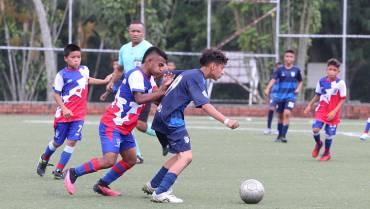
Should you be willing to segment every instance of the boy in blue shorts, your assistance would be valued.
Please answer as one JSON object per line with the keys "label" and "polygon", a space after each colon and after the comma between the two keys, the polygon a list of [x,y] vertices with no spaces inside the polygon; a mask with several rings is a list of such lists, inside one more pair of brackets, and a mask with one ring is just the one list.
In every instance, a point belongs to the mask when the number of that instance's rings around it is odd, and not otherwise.
{"label": "boy in blue shorts", "polygon": [[[272,89],[269,95],[268,94],[269,103],[269,107],[267,121],[267,128],[264,132],[265,135],[271,134],[272,133],[271,126],[273,118],[273,115],[275,111],[276,107],[276,100],[278,87],[278,83],[276,82],[272,87]],[[278,62],[276,64],[275,62],[275,67],[271,76],[271,81],[274,72],[282,65],[280,64],[282,63]]]}
{"label": "boy in blue shorts", "polygon": [[[136,127],[139,116],[142,112],[146,103],[158,100],[163,96],[173,79],[173,75],[165,75],[162,84],[158,89],[154,81],[154,77],[160,77],[166,68],[167,56],[163,51],[156,47],[150,47],[145,53],[143,59],[143,64],[127,73],[118,91],[112,104],[108,106],[106,112],[101,119],[99,127],[99,133],[103,156],[94,158],[76,167],[68,169],[64,181],[64,185],[68,193],[72,195],[76,193],[74,184],[78,177],[95,172],[102,169],[111,168],[92,188],[97,193],[106,196],[118,196],[121,194],[113,190],[108,186],[136,164],[136,145],[132,130]],[[122,159],[117,162],[118,155],[121,155]]]}
{"label": "boy in blue shorts", "polygon": [[319,101],[319,103],[315,110],[315,120],[312,126],[313,133],[313,137],[316,143],[314,148],[312,152],[312,157],[315,158],[319,155],[320,150],[323,145],[323,143],[320,138],[320,130],[325,126],[325,132],[326,136],[325,143],[325,150],[319,160],[322,161],[327,161],[331,159],[330,149],[332,142],[333,138],[336,134],[336,129],[340,122],[341,109],[346,99],[346,86],[345,82],[337,77],[340,71],[340,62],[336,59],[333,58],[328,60],[326,72],[327,76],[320,79],[317,84],[315,92],[316,94],[308,104],[304,111],[305,115],[309,113],[313,104]]}
{"label": "boy in blue shorts", "polygon": [[183,201],[172,194],[171,188],[178,176],[192,161],[192,155],[190,138],[185,126],[184,115],[184,111],[187,105],[192,101],[196,107],[201,108],[209,115],[233,130],[239,126],[238,121],[230,119],[226,117],[211,105],[208,97],[206,85],[206,79],[218,80],[224,73],[224,67],[228,60],[220,50],[208,49],[203,52],[200,61],[201,69],[188,70],[178,75],[169,88],[158,107],[151,127],[156,131],[157,137],[163,141],[167,141],[169,147],[169,151],[174,154],[171,158],[166,161],[163,166],[153,178],[152,180],[142,187],[144,192],[152,195],[152,201],[156,202],[171,203],[182,203]]}
{"label": "boy in blue shorts", "polygon": [[82,130],[86,113],[87,98],[88,92],[88,84],[96,84],[101,85],[109,83],[109,78],[102,80],[89,77],[89,68],[81,65],[81,49],[77,45],[69,44],[64,48],[64,59],[67,65],[66,67],[59,71],[56,76],[53,88],[54,92],[54,98],[58,106],[55,114],[54,125],[55,135],[53,140],[49,142],[49,143],[41,157],[37,167],[37,172],[39,176],[44,176],[46,168],[49,164],[50,158],[57,148],[61,146],[66,140],[66,146],[61,154],[60,159],[53,173],[55,178],[59,179],[63,178],[63,169],[70,159],[77,141],[81,140],[82,134]]}
{"label": "boy in blue shorts", "polygon": [[302,87],[302,78],[300,70],[298,67],[294,66],[295,55],[294,51],[290,50],[286,50],[284,54],[284,65],[278,68],[273,75],[273,78],[271,79],[264,92],[266,96],[270,94],[271,87],[278,81],[278,86],[276,94],[276,101],[277,107],[276,111],[278,114],[278,130],[279,134],[275,142],[280,142],[287,143],[286,135],[288,131],[291,112],[295,105],[296,98],[300,91]]}

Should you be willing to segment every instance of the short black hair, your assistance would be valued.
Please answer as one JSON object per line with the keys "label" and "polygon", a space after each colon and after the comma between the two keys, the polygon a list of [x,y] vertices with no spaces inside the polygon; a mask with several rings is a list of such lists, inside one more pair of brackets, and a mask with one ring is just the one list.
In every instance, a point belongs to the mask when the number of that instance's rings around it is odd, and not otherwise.
{"label": "short black hair", "polygon": [[81,49],[78,45],[72,44],[68,44],[64,49],[64,53],[63,53],[66,58],[71,52],[76,51],[81,51]]}
{"label": "short black hair", "polygon": [[144,26],[144,23],[139,20],[133,20],[130,22],[130,26],[132,24],[140,24]]}
{"label": "short black hair", "polygon": [[288,50],[285,50],[284,55],[287,53],[295,54],[294,50],[290,49],[286,49]]}
{"label": "short black hair", "polygon": [[334,66],[338,68],[340,67],[341,63],[340,61],[334,58],[332,58],[327,61],[327,66],[333,65]]}
{"label": "short black hair", "polygon": [[203,51],[199,61],[201,66],[206,66],[211,63],[223,64],[226,65],[228,61],[228,59],[225,55],[221,50],[213,49],[207,49]]}
{"label": "short black hair", "polygon": [[144,54],[143,58],[142,63],[145,63],[147,57],[152,54],[156,54],[160,56],[166,60],[167,63],[168,59],[168,58],[166,53],[159,48],[154,46],[153,46],[149,48],[148,48],[146,52]]}

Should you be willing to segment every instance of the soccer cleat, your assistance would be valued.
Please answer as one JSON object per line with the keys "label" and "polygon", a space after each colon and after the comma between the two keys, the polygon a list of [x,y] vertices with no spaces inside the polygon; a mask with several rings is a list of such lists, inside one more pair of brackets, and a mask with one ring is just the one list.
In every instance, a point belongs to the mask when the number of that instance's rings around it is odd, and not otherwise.
{"label": "soccer cleat", "polygon": [[148,182],[143,186],[142,190],[145,194],[152,195],[153,193],[153,192],[157,189],[152,187],[150,182]]}
{"label": "soccer cleat", "polygon": [[282,142],[281,139],[281,137],[277,137],[275,140],[275,142],[280,143],[278,142]]}
{"label": "soccer cleat", "polygon": [[137,156],[136,164],[143,164],[144,162],[144,158],[141,156]]}
{"label": "soccer cleat", "polygon": [[282,143],[287,143],[287,139],[285,137],[281,137],[280,139]]}
{"label": "soccer cleat", "polygon": [[113,190],[108,186],[102,185],[99,180],[98,184],[97,182],[93,187],[93,191],[104,196],[110,196],[114,197],[121,196],[121,193],[117,192]]}
{"label": "soccer cleat", "polygon": [[367,139],[368,135],[367,133],[363,133],[360,137],[361,140],[364,141]]}
{"label": "soccer cleat", "polygon": [[37,174],[42,177],[44,176],[46,169],[47,166],[53,166],[53,164],[50,164],[46,161],[41,158],[40,159],[38,163],[37,170]]}
{"label": "soccer cleat", "polygon": [[68,193],[71,195],[75,194],[75,188],[74,184],[77,178],[76,173],[75,175],[74,170],[72,167],[70,170],[69,168],[66,172],[64,180],[64,186]]}
{"label": "soccer cleat", "polygon": [[319,155],[319,152],[323,144],[321,142],[320,144],[316,144],[314,150],[312,152],[312,157],[315,158]]}
{"label": "soccer cleat", "polygon": [[273,133],[274,135],[278,135],[279,133],[278,129],[277,131],[276,129]]}
{"label": "soccer cleat", "polygon": [[322,157],[318,160],[321,161],[327,161],[331,159],[331,155],[329,154],[326,154],[322,155]]}
{"label": "soccer cleat", "polygon": [[59,179],[57,180],[64,179],[65,174],[61,169],[57,169],[53,171],[52,172],[53,176],[54,174],[54,179]]}
{"label": "soccer cleat", "polygon": [[[152,187],[150,182],[148,182],[143,186],[142,190],[143,192],[149,195],[150,195],[154,194],[152,193],[157,189]],[[168,189],[167,193],[170,194],[171,194],[173,190],[172,191],[172,186]]]}
{"label": "soccer cleat", "polygon": [[263,133],[265,134],[263,135],[270,135],[272,133],[271,130],[272,129],[265,129]]}
{"label": "soccer cleat", "polygon": [[183,203],[183,200],[170,193],[169,191],[162,193],[158,195],[157,195],[154,190],[153,194],[152,192],[152,197],[151,201],[159,203]]}

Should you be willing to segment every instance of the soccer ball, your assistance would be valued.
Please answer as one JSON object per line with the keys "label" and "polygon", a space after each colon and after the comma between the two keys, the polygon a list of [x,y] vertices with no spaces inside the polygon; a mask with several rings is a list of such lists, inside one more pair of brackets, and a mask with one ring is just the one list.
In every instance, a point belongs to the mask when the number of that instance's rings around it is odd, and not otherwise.
{"label": "soccer ball", "polygon": [[241,199],[246,203],[249,204],[256,204],[261,201],[264,195],[264,188],[262,184],[258,181],[254,179],[248,179],[241,184],[240,187],[239,191]]}

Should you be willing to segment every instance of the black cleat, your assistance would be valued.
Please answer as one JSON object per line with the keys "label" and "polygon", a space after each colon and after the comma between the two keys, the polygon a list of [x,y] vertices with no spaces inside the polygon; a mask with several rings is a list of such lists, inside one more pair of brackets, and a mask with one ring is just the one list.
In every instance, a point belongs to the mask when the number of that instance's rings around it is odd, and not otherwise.
{"label": "black cleat", "polygon": [[42,159],[41,157],[38,163],[37,170],[37,174],[42,177],[45,175],[46,167],[49,166],[53,166],[53,165],[48,163],[48,161],[42,160]]}
{"label": "black cleat", "polygon": [[136,164],[143,164],[144,162],[144,158],[141,156],[137,156]]}
{"label": "black cleat", "polygon": [[280,143],[278,142],[282,142],[281,139],[281,137],[277,137],[275,140],[275,142]]}
{"label": "black cleat", "polygon": [[54,179],[61,180],[59,179],[64,179],[65,175],[65,172],[61,171],[63,170],[57,169],[53,171],[52,172],[53,176],[54,174]]}
{"label": "black cleat", "polygon": [[283,143],[287,143],[287,139],[285,137],[281,137],[283,138],[280,138],[281,142]]}
{"label": "black cleat", "polygon": [[121,193],[117,192],[113,190],[101,180],[99,180],[93,187],[93,191],[104,196],[111,196],[115,197],[117,196],[121,196]]}

